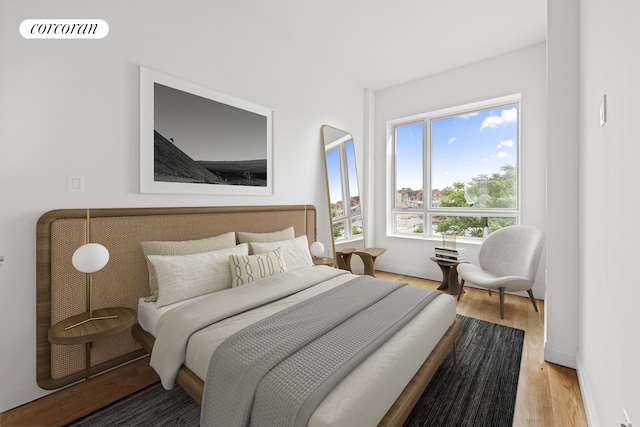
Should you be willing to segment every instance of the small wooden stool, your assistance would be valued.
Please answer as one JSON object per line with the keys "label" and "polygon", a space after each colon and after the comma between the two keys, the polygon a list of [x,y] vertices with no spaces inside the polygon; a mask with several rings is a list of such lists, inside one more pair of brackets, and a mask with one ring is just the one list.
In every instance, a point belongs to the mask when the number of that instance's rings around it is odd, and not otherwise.
{"label": "small wooden stool", "polygon": [[375,270],[374,265],[376,257],[381,255],[386,252],[386,248],[367,248],[362,251],[355,252],[362,259],[364,266],[364,274],[369,276],[375,277]]}
{"label": "small wooden stool", "polygon": [[351,258],[356,248],[346,248],[336,252],[337,264],[338,268],[341,269],[346,270],[351,272]]}

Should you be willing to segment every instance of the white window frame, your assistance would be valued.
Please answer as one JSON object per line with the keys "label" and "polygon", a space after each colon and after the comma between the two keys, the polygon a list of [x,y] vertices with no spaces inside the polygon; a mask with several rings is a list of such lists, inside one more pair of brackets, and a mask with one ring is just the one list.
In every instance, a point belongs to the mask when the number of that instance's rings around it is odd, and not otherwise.
{"label": "white window frame", "polygon": [[[521,93],[510,95],[429,112],[388,121],[386,126],[387,138],[387,172],[386,176],[387,188],[387,236],[415,239],[441,240],[442,236],[431,233],[432,216],[473,216],[514,217],[516,225],[520,223],[521,210],[521,185],[522,169],[521,154],[523,146],[521,136],[522,110]],[[516,103],[518,107],[517,138],[517,159],[516,207],[511,209],[469,208],[432,208],[431,167],[431,121],[445,117],[505,106]],[[424,198],[422,207],[412,207],[404,208],[395,206],[396,189],[396,167],[395,144],[396,127],[420,121],[424,122],[423,131],[423,190]],[[408,213],[423,215],[424,223],[424,233],[397,233],[396,220],[397,214]],[[457,241],[464,241],[472,243],[479,243],[483,239],[457,236]]]}

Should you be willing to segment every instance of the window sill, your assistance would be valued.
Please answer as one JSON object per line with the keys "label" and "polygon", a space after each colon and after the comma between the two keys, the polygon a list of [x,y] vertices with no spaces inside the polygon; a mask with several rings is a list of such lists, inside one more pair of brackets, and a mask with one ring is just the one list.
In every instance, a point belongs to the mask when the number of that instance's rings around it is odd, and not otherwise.
{"label": "window sill", "polygon": [[334,243],[336,246],[341,245],[357,242],[359,242],[363,241],[363,237],[356,237],[358,238],[345,239],[339,240],[335,240]]}
{"label": "window sill", "polygon": [[[442,243],[442,236],[435,236],[425,237],[420,235],[400,234],[388,234],[387,237],[396,238],[433,242],[435,246],[436,246]],[[456,237],[456,244],[460,244],[476,246],[480,246],[484,239],[478,238],[472,238]]]}

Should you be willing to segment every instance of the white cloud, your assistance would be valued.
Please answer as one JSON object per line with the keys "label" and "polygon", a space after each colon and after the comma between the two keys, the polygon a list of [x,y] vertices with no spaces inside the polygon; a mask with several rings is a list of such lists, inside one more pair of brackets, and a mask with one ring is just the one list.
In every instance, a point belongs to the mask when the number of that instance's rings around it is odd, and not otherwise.
{"label": "white cloud", "polygon": [[505,123],[509,123],[516,122],[518,116],[517,109],[514,107],[508,110],[504,110],[501,114],[501,118],[502,116],[505,121]]}
{"label": "white cloud", "polygon": [[467,120],[474,116],[478,115],[479,113],[477,112],[473,112],[475,113],[465,114],[458,116],[458,118],[460,118],[464,120]]}
{"label": "white cloud", "polygon": [[456,137],[452,137],[448,142],[448,144],[450,144],[457,140],[457,139]]}
{"label": "white cloud", "polygon": [[502,147],[500,146],[514,147],[515,144],[513,140],[508,140],[504,141],[500,141],[498,148]]}
{"label": "white cloud", "polygon": [[481,125],[481,131],[485,128],[496,128],[499,126],[518,121],[517,120],[517,110],[514,106],[514,108],[507,110],[503,110],[500,116],[490,116],[486,118]]}
{"label": "white cloud", "polygon": [[481,125],[481,130],[485,129],[486,128],[496,128],[503,123],[503,121],[501,117],[497,116],[490,116],[486,118],[485,119]]}
{"label": "white cloud", "polygon": [[501,151],[497,153],[496,157],[499,158],[503,158],[507,156],[508,154],[505,152]]}

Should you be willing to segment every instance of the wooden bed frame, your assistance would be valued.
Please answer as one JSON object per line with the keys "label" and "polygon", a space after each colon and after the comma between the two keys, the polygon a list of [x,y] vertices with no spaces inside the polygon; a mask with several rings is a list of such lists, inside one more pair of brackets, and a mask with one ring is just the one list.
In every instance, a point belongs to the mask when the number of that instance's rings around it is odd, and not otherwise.
{"label": "wooden bed frame", "polygon": [[[252,206],[152,208],[94,209],[89,210],[91,225],[91,241],[103,244],[110,251],[110,260],[106,267],[94,274],[93,309],[118,306],[137,309],[138,299],[150,294],[147,264],[139,244],[144,241],[178,241],[200,239],[234,231],[261,233],[277,231],[293,225],[295,236],[307,235],[310,243],[316,240],[316,209],[310,205],[288,206]],[[47,211],[39,220],[37,226],[37,379],[41,388],[52,389],[83,379],[86,371],[84,345],[52,345],[48,339],[48,332],[52,325],[63,319],[86,311],[85,276],[71,266],[71,257],[76,248],[85,243],[87,209]],[[93,343],[91,351],[90,374],[95,374],[134,359],[152,351],[155,338],[136,324],[132,328]],[[461,329],[461,322],[456,319],[379,425],[390,426],[402,425],[455,341]],[[203,383],[192,371],[183,366],[178,375],[177,382],[196,402],[201,403]]]}
{"label": "wooden bed frame", "polygon": [[[144,241],[179,241],[200,239],[219,235],[230,231],[263,232],[278,231],[293,225],[295,236],[307,235],[310,243],[316,240],[316,209],[310,205],[290,206],[253,206],[99,209],[89,209],[91,241],[103,244],[109,250],[110,258],[106,267],[93,274],[93,308],[124,307],[137,310],[138,299],[150,295],[147,263],[139,244]],[[64,319],[87,311],[85,275],[74,268],[71,262],[73,252],[86,241],[87,209],[51,210],[41,216],[36,226],[36,312],[37,316],[36,367],[38,385],[45,389],[55,389],[86,378],[85,348],[83,344],[65,345],[51,344],[48,338],[49,328]],[[120,333],[92,342],[90,369],[91,376],[141,356],[146,353],[131,335],[130,327]]]}
{"label": "wooden bed frame", "polygon": [[[380,422],[378,426],[402,426],[423,393],[432,378],[451,348],[455,345],[455,341],[462,328],[462,322],[457,318],[440,340],[418,371]],[[189,396],[200,405],[202,401],[204,382],[190,369],[183,365],[179,371],[176,381]],[[139,324],[135,324],[132,329],[132,335],[150,355],[155,341],[155,337],[143,329]]]}

